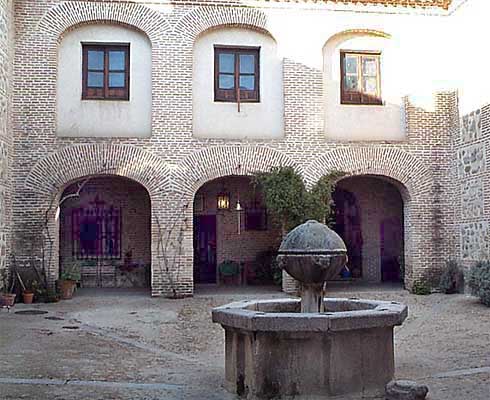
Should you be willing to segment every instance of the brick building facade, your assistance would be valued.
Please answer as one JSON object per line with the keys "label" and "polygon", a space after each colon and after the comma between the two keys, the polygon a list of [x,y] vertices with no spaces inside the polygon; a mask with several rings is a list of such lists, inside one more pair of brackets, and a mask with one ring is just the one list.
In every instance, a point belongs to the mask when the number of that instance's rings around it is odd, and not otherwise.
{"label": "brick building facade", "polygon": [[[193,276],[195,195],[202,186],[218,178],[249,175],[276,166],[293,166],[310,186],[331,170],[341,170],[353,177],[375,176],[388,180],[403,200],[403,255],[408,288],[421,279],[435,280],[448,257],[459,257],[458,242],[462,230],[456,228],[459,221],[469,224],[479,222],[483,212],[480,195],[484,174],[484,129],[477,130],[465,118],[461,137],[457,93],[452,90],[435,91],[421,102],[416,92],[401,90],[396,104],[389,101],[375,108],[345,106],[337,111],[345,121],[352,120],[358,132],[355,137],[341,137],[350,126],[336,120],[329,103],[339,83],[324,72],[337,68],[338,61],[328,64],[342,42],[351,45],[388,40],[387,54],[392,47],[389,40],[400,40],[420,22],[420,30],[446,29],[461,2],[413,0],[409,1],[319,2],[194,0],[118,1],[4,0],[0,2],[0,75],[0,144],[1,268],[5,268],[10,253],[20,260],[29,256],[15,238],[27,230],[36,230],[46,212],[50,241],[46,245],[54,255],[49,261],[49,280],[56,281],[65,244],[60,243],[60,220],[55,206],[66,189],[89,176],[110,175],[129,179],[145,188],[151,205],[150,233],[151,283],[152,295],[193,294]],[[60,97],[67,85],[59,81],[67,69],[61,52],[78,33],[87,35],[87,42],[118,42],[117,38],[96,37],[98,29],[112,36],[127,30],[128,40],[151,50],[151,86],[148,134],[118,133],[117,120],[125,121],[126,107],[139,107],[130,102],[107,112],[114,118],[114,132],[92,133],[84,130],[88,120],[95,131],[103,121],[92,121],[87,109],[64,109]],[[278,81],[280,96],[271,100],[279,111],[272,116],[280,137],[239,132],[246,127],[262,124],[252,120],[256,106],[244,103],[240,113],[235,113],[235,104],[223,109],[230,117],[229,138],[211,130],[195,135],[195,114],[219,105],[197,103],[195,76],[201,68],[195,56],[206,37],[222,30],[228,41],[252,31],[261,41],[261,48],[274,47],[281,72]],[[456,183],[464,185],[464,196],[473,207],[458,214]],[[73,117],[73,134],[60,134],[60,115]],[[467,163],[464,151],[471,152],[470,173],[462,166],[455,180],[456,160]],[[290,290],[294,283],[286,278],[283,289]],[[15,41],[11,33],[15,24]],[[407,70],[418,63],[413,60]],[[301,37],[309,46],[302,46]]]}

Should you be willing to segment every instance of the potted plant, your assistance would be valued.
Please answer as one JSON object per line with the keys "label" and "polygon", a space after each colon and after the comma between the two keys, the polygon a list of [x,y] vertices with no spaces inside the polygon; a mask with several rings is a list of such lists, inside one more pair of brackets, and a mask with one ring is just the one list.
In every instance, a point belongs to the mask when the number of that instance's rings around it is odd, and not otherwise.
{"label": "potted plant", "polygon": [[76,287],[76,283],[80,280],[80,271],[78,265],[71,265],[73,266],[64,268],[60,275],[58,282],[58,286],[61,294],[61,299],[72,299],[74,291]]}
{"label": "potted plant", "polygon": [[27,281],[26,280],[27,284],[24,283],[24,281],[18,271],[15,272],[15,273],[22,288],[22,292],[23,300],[24,304],[32,304],[34,296],[33,285],[34,281],[32,282]]}
{"label": "potted plant", "polygon": [[16,294],[11,292],[13,292],[13,283],[10,287],[10,291],[9,288],[9,278],[8,273],[6,269],[2,269],[0,272],[1,274],[2,288],[2,292],[0,295],[1,299],[0,303],[8,307],[12,307],[14,305],[15,301]]}
{"label": "potted plant", "polygon": [[34,300],[35,294],[39,287],[38,281],[34,280],[30,280],[32,281],[27,281],[27,283],[23,288],[23,293],[22,291],[23,298],[23,302],[26,304],[32,304]]}

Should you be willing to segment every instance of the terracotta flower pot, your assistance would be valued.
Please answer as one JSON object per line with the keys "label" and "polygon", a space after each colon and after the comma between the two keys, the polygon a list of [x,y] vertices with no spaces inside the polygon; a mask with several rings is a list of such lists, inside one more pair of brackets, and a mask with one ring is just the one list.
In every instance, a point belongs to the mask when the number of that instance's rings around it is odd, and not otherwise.
{"label": "terracotta flower pot", "polygon": [[60,280],[59,283],[59,287],[61,294],[61,299],[65,300],[67,299],[71,299],[73,296],[74,290],[76,286],[76,281],[68,280]]}
{"label": "terracotta flower pot", "polygon": [[3,294],[1,295],[4,300],[4,304],[8,307],[10,307],[14,306],[16,294]]}
{"label": "terracotta flower pot", "polygon": [[31,304],[33,303],[34,293],[29,291],[25,291],[24,293],[23,291],[23,300],[24,304]]}

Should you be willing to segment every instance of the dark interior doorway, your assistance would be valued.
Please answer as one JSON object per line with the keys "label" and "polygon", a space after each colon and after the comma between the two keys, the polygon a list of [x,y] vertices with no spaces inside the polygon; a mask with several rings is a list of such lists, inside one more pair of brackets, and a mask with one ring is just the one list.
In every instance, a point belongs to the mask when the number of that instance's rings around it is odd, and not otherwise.
{"label": "dark interior doorway", "polygon": [[354,278],[362,278],[362,248],[363,242],[361,226],[361,217],[360,210],[356,196],[352,192],[338,188],[334,193],[335,213],[334,230],[341,236],[345,243],[347,248],[349,261],[348,260],[349,275]]}
{"label": "dark interior doorway", "polygon": [[398,218],[387,218],[382,221],[380,225],[380,246],[381,278],[383,282],[401,282],[401,263],[402,253],[400,253],[400,245],[403,241],[401,220]]}
{"label": "dark interior doorway", "polygon": [[197,283],[217,283],[217,272],[216,219],[216,215],[201,215],[194,217],[194,281]]}
{"label": "dark interior doorway", "polygon": [[371,282],[401,282],[404,278],[404,204],[399,190],[396,184],[386,177],[366,175],[349,177],[345,178],[338,182],[333,197],[335,208],[334,230],[342,237],[347,246],[349,261],[347,265],[350,270],[341,272],[341,278],[359,278]]}

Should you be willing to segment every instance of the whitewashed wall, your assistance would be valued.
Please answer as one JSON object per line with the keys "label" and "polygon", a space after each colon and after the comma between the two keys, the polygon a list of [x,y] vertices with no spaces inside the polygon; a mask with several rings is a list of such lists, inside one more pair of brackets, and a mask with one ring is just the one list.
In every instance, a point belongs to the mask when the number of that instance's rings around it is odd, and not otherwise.
{"label": "whitewashed wall", "polygon": [[[103,25],[87,25],[71,31],[64,36],[59,49],[59,56],[57,90],[57,136],[80,137],[141,137],[150,136],[151,132],[151,44],[145,35],[136,31],[119,26]],[[130,101],[113,100],[82,100],[82,42],[119,43],[130,43]]]}
{"label": "whitewashed wall", "polygon": [[[283,104],[282,71],[282,59],[278,56],[276,42],[268,35],[247,29],[231,28],[214,29],[198,38],[194,47],[193,86],[193,134],[197,137],[240,139],[268,139],[279,138],[283,136]],[[236,103],[214,102],[214,45],[227,45],[260,47],[260,103],[242,103],[240,113]]]}

